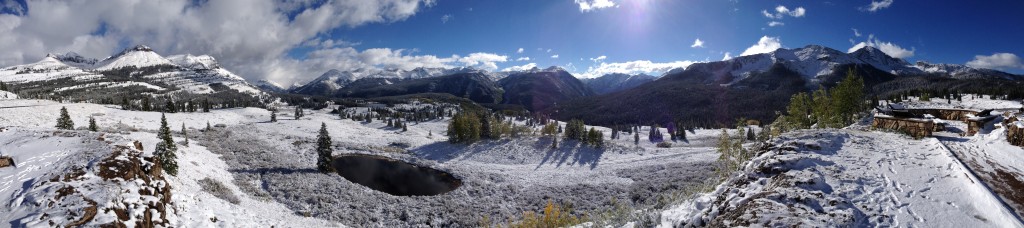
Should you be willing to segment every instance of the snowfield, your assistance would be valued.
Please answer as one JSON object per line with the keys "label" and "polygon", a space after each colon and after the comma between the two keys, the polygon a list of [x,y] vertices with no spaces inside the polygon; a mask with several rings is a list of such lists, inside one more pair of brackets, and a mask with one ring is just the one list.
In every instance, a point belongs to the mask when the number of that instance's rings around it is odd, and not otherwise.
{"label": "snowfield", "polygon": [[[386,127],[383,121],[368,123],[340,119],[326,110],[307,110],[305,117],[295,121],[288,107],[278,112],[278,122],[269,122],[270,111],[254,108],[214,110],[209,113],[171,113],[166,115],[177,142],[185,141],[179,133],[183,123],[188,130],[189,146],[179,145],[179,176],[164,176],[170,186],[172,215],[166,218],[169,225],[179,227],[212,226],[242,227],[407,226],[475,226],[484,218],[499,222],[520,216],[523,211],[539,211],[548,200],[569,204],[580,214],[613,211],[616,206],[659,208],[672,202],[667,195],[702,182],[714,173],[710,163],[717,155],[711,146],[717,137],[718,130],[697,130],[689,134],[689,142],[679,142],[674,148],[657,148],[645,140],[635,147],[630,136],[608,143],[608,149],[600,150],[560,141],[561,149],[550,149],[550,137],[535,137],[482,142],[467,146],[448,144],[445,135],[447,120],[408,124],[408,132]],[[25,206],[21,198],[46,199],[55,195],[57,188],[43,187],[40,180],[65,173],[86,161],[96,161],[111,155],[110,145],[131,146],[133,141],[142,142],[144,156],[150,156],[155,145],[160,113],[125,111],[114,106],[34,100],[0,100],[0,125],[8,130],[0,136],[0,154],[13,156],[18,164],[16,168],[0,168],[0,202],[4,202],[0,219],[17,224],[29,225],[41,223],[40,210]],[[381,155],[449,172],[463,181],[463,187],[442,195],[404,197],[394,196],[352,183],[336,174],[325,174],[315,171],[314,134],[324,122],[334,141],[335,155],[354,153]],[[59,142],[53,142],[54,126],[61,107],[67,107],[79,132]],[[101,188],[86,188],[87,183],[72,184],[102,207],[119,199],[117,193]],[[100,212],[89,224],[97,225],[116,220],[116,214]],[[94,142],[100,133],[113,143],[94,146],[65,143],[69,141]],[[96,119],[102,133],[82,131],[90,116]],[[69,219],[55,221],[63,225],[77,217],[66,213]],[[214,127],[212,131],[201,131],[208,123]],[[82,199],[76,207],[89,207]]]}
{"label": "snowfield", "polygon": [[930,227],[1022,227],[1020,221],[989,191],[936,139],[913,140],[909,137],[892,133],[870,132],[855,130],[805,130],[787,134],[772,141],[773,147],[766,148],[743,169],[742,173],[731,178],[713,192],[662,213],[662,227],[681,226],[786,226],[841,227],[915,226]]}
{"label": "snowfield", "polygon": [[[106,160],[133,161],[131,156],[116,153],[138,141],[144,146],[140,156],[151,156],[161,113],[120,110],[117,106],[20,99],[0,99],[0,155],[13,157],[18,166],[0,168],[0,223],[15,226],[75,225],[91,207],[97,209],[85,226],[95,226],[117,221],[119,204],[144,205],[160,202],[159,198],[137,192],[169,186],[170,197],[166,217],[153,220],[174,227],[408,227],[473,227],[484,219],[497,223],[520,217],[523,211],[539,211],[549,201],[572,206],[575,213],[597,219],[582,225],[697,226],[812,226],[816,227],[883,226],[966,227],[1022,227],[1011,199],[997,193],[1015,189],[1011,181],[996,182],[1000,170],[1019,178],[1024,162],[1024,150],[1006,144],[1004,130],[991,124],[977,136],[962,138],[952,130],[922,140],[858,127],[790,132],[770,142],[745,167],[710,192],[691,196],[689,190],[715,178],[717,129],[698,129],[687,133],[688,141],[674,142],[672,148],[659,148],[644,139],[634,147],[632,135],[622,134],[620,139],[608,140],[606,149],[596,149],[559,139],[559,149],[550,149],[551,136],[533,136],[460,145],[446,143],[447,119],[424,122],[408,122],[408,131],[387,127],[385,121],[359,122],[341,118],[325,110],[306,110],[306,116],[295,120],[292,107],[279,107],[277,122],[269,122],[270,111],[256,108],[221,109],[206,113],[173,113],[165,114],[179,147],[180,174],[151,182],[111,180],[100,176]],[[316,172],[314,151],[317,131],[324,122],[333,139],[334,155],[367,154],[383,156],[448,172],[462,181],[462,186],[448,193],[432,196],[394,196],[351,182],[337,174]],[[53,129],[61,107],[67,107],[79,131],[58,131]],[[126,210],[129,225],[156,210]],[[999,101],[966,101],[964,107],[1004,106]],[[96,119],[101,132],[84,131],[89,116]],[[950,128],[964,128],[962,122],[950,121]],[[183,124],[187,130],[188,146],[180,131]],[[365,112],[367,108],[349,108],[354,112]],[[76,190],[69,197],[65,186]],[[610,129],[598,127],[608,137]]]}

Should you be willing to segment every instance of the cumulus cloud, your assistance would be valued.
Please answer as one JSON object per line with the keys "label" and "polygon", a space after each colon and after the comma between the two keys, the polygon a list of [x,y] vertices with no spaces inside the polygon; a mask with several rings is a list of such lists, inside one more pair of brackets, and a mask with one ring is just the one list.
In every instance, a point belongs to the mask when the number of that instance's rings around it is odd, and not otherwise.
{"label": "cumulus cloud", "polygon": [[536,63],[529,63],[527,64],[518,66],[514,66],[502,69],[502,71],[523,71],[532,69],[538,66],[537,65]]}
{"label": "cumulus cloud", "polygon": [[520,54],[522,54],[524,52],[524,48],[519,48],[516,52]]}
{"label": "cumulus cloud", "polygon": [[478,67],[489,70],[495,70],[498,68],[496,63],[501,62],[506,62],[509,58],[506,56],[489,53],[481,53],[473,53],[465,57],[459,58],[458,62],[465,64],[467,66],[473,66]]}
{"label": "cumulus cloud", "polygon": [[772,21],[767,24],[771,27],[781,26],[786,25],[782,22],[776,21]]}
{"label": "cumulus cloud", "polygon": [[[339,28],[360,26],[372,23],[388,23],[407,19],[423,8],[434,5],[434,0],[344,0],[315,3],[311,1],[260,1],[238,0],[201,1],[183,0],[148,1],[126,0],[106,0],[102,1],[28,1],[29,12],[22,16],[0,15],[0,51],[0,66],[20,64],[41,59],[46,53],[74,51],[86,56],[101,58],[115,53],[127,45],[144,44],[165,55],[192,53],[197,54],[208,54],[217,58],[224,67],[250,79],[269,79],[279,82],[289,82],[297,79],[291,77],[314,77],[326,70],[301,65],[305,60],[290,59],[285,53],[304,44],[330,50],[352,45],[336,40],[316,40],[317,36]],[[361,59],[345,59],[337,62],[367,66],[374,64],[357,62]],[[426,56],[407,56],[407,59],[430,59]],[[366,50],[361,52],[376,53],[380,50]],[[284,67],[297,67],[293,69],[279,69]]]}
{"label": "cumulus cloud", "polygon": [[441,17],[441,20],[444,25],[445,24],[449,21],[453,19],[455,17],[451,14],[446,14]]}
{"label": "cumulus cloud", "polygon": [[555,54],[557,55],[553,55],[549,57],[555,59],[559,58],[559,55]]}
{"label": "cumulus cloud", "polygon": [[698,38],[699,39],[695,39],[694,43],[691,46],[691,48],[695,48],[704,47],[704,42]]}
{"label": "cumulus cloud", "polygon": [[600,62],[606,59],[608,57],[603,55],[595,58],[590,58],[590,60],[596,63],[596,62]]}
{"label": "cumulus cloud", "polygon": [[795,17],[802,17],[806,15],[806,10],[802,7],[798,7],[791,10],[785,6],[779,5],[774,9],[774,13],[770,12],[767,10],[761,10],[761,14],[770,19],[781,19],[786,16]]}
{"label": "cumulus cloud", "polygon": [[638,60],[629,62],[607,63],[603,62],[596,66],[589,67],[586,72],[579,74],[582,78],[592,78],[599,77],[603,75],[613,73],[634,74],[638,74],[642,73],[656,76],[677,68],[685,68],[690,65],[698,62],[690,61],[677,61],[673,62],[657,63],[646,60]]}
{"label": "cumulus cloud", "polygon": [[976,55],[974,59],[966,63],[967,66],[978,68],[994,69],[998,70],[1015,69],[1024,69],[1024,61],[1022,61],[1020,57],[1012,53],[996,53],[988,56],[982,55]]}
{"label": "cumulus cloud", "polygon": [[528,61],[531,59],[528,57],[519,57],[521,58],[517,58],[516,61]]}
{"label": "cumulus cloud", "polygon": [[349,46],[357,46],[361,44],[361,42],[352,42],[343,40],[335,39],[322,39],[316,36],[316,38],[305,41],[300,46],[306,47],[321,48],[321,49],[325,48],[329,48]]}
{"label": "cumulus cloud", "polygon": [[771,52],[782,47],[781,41],[778,37],[774,37],[762,36],[757,43],[750,47],[740,54],[740,56],[744,56],[765,53]]}
{"label": "cumulus cloud", "polygon": [[615,2],[611,0],[573,0],[578,5],[581,12],[588,12],[599,9],[614,7],[617,6]]}
{"label": "cumulus cloud", "polygon": [[856,44],[848,50],[848,53],[851,53],[860,49],[867,46],[878,48],[879,50],[888,55],[895,58],[906,58],[914,56],[915,49],[908,50],[890,42],[886,42],[878,40],[873,34],[869,34],[868,38],[865,42],[860,42]]}
{"label": "cumulus cloud", "polygon": [[871,12],[875,12],[882,9],[887,8],[895,1],[893,0],[883,0],[879,1],[873,1],[867,6],[860,8],[863,10],[869,11]]}

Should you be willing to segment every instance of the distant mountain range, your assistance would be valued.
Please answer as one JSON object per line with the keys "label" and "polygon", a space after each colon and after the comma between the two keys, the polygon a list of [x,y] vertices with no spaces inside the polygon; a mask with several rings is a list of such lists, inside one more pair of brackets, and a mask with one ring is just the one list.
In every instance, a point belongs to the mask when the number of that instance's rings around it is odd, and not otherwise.
{"label": "distant mountain range", "polygon": [[1024,96],[1022,76],[993,70],[971,68],[963,65],[918,63],[912,65],[901,59],[891,57],[873,47],[867,47],[848,53],[817,45],[811,45],[802,48],[790,49],[780,49],[767,53],[738,57],[723,61],[692,64],[684,70],[675,70],[654,81],[629,89],[603,95],[586,97],[561,104],[547,112],[554,113],[556,118],[565,119],[578,118],[594,124],[610,125],[620,123],[649,124],[657,123],[664,124],[670,121],[683,121],[695,126],[726,126],[735,122],[737,118],[750,118],[766,121],[774,120],[777,111],[782,111],[792,94],[813,90],[820,86],[831,87],[851,71],[864,78],[870,96],[886,97],[895,94],[919,90],[938,92],[947,91],[1012,94],[1017,97]]}
{"label": "distant mountain range", "polygon": [[213,57],[187,55],[161,56],[148,47],[139,45],[102,60],[84,57],[74,53],[51,54],[36,63],[0,68],[0,80],[9,83],[21,97],[67,99],[111,103],[117,99],[147,96],[175,95],[188,99],[213,96],[223,102],[257,102],[272,97],[269,93],[311,95],[329,98],[373,98],[428,93],[445,93],[482,103],[519,106],[527,110],[551,114],[560,119],[580,118],[592,124],[645,123],[685,120],[699,126],[725,125],[740,117],[769,121],[786,105],[791,94],[832,86],[851,70],[864,78],[870,95],[882,97],[915,90],[985,93],[995,91],[1023,96],[1021,75],[954,64],[908,63],[901,59],[890,57],[875,47],[867,47],[848,53],[816,45],[733,58],[728,60],[694,64],[684,69],[676,69],[657,77],[646,75],[608,74],[597,78],[579,79],[560,67],[506,72],[490,72],[473,68],[357,69],[328,71],[308,83],[287,88],[266,79],[252,83],[222,68]]}
{"label": "distant mountain range", "polygon": [[207,56],[178,55],[163,57],[148,47],[140,45],[125,50],[102,60],[84,57],[73,52],[62,54],[49,54],[38,62],[8,67],[0,68],[0,80],[10,84],[17,92],[25,97],[35,97],[111,103],[127,98],[137,98],[143,96],[153,97],[167,95],[183,96],[182,100],[215,95],[220,99],[255,100],[268,97],[266,93],[249,83],[241,77],[221,67],[213,57]]}

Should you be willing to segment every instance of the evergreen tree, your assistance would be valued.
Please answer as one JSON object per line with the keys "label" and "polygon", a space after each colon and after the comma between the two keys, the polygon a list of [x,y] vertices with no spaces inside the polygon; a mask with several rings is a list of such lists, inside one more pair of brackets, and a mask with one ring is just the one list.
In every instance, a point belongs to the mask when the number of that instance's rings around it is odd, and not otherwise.
{"label": "evergreen tree", "polygon": [[403,132],[407,132],[408,131],[407,126],[407,124],[406,123],[402,123],[402,130]]}
{"label": "evergreen tree", "polygon": [[553,136],[552,139],[552,143],[551,148],[553,149],[557,149],[558,147],[558,138],[557,136]]}
{"label": "evergreen tree", "polygon": [[637,147],[638,146],[640,139],[639,135],[639,131],[633,131],[634,135],[634,143]]}
{"label": "evergreen tree", "polygon": [[480,139],[481,131],[481,125],[480,120],[474,113],[464,112],[459,112],[453,116],[451,121],[449,122],[448,129],[449,142],[454,143],[463,143],[470,144]]}
{"label": "evergreen tree", "polygon": [[184,123],[182,123],[181,133],[184,139],[184,144],[187,145],[189,144],[189,140],[187,134],[187,130]]}
{"label": "evergreen tree", "polygon": [[819,89],[815,91],[812,96],[812,122],[816,122],[818,128],[824,128],[834,126],[837,118],[834,114],[833,110],[831,97],[828,95],[828,91],[823,87],[819,87]]}
{"label": "evergreen tree", "polygon": [[176,152],[177,148],[173,141],[171,134],[165,115],[162,115],[160,127],[158,131],[158,137],[161,141],[157,143],[154,155],[161,164],[164,170],[169,174],[173,176],[177,175],[178,167],[176,159]]}
{"label": "evergreen tree", "polygon": [[746,130],[747,134],[746,135],[746,140],[751,141],[752,141],[756,140],[755,135],[753,129],[752,129],[748,127]]}
{"label": "evergreen tree", "polygon": [[169,113],[175,113],[176,111],[175,104],[173,101],[170,97],[168,97],[164,108],[164,112]]}
{"label": "evergreen tree", "polygon": [[98,128],[94,118],[90,116],[89,121],[88,129],[91,131],[95,132],[98,131]]}
{"label": "evergreen tree", "polygon": [[790,103],[787,109],[788,116],[784,118],[785,125],[792,129],[804,129],[808,128],[812,125],[812,121],[810,117],[812,108],[811,97],[806,93],[801,92],[796,94],[791,97]]}
{"label": "evergreen tree", "polygon": [[203,112],[210,112],[211,106],[208,100],[209,99],[204,99],[204,101],[202,103],[203,108]]}
{"label": "evergreen tree", "polygon": [[66,108],[67,107],[62,107],[60,111],[60,115],[58,119],[57,118],[57,123],[56,127],[57,129],[68,130],[73,130],[74,128],[74,124],[70,117],[70,116]]}
{"label": "evergreen tree", "polygon": [[588,135],[587,139],[587,143],[594,146],[595,147],[599,148],[603,147],[603,134],[601,131],[597,131],[594,127],[591,127],[591,128],[587,134]]}
{"label": "evergreen tree", "polygon": [[0,90],[2,90],[7,91],[8,89],[6,84],[2,82],[0,82]]}
{"label": "evergreen tree", "polygon": [[130,110],[131,108],[130,104],[127,98],[126,97],[122,97],[122,102],[121,107],[122,105],[122,110]]}
{"label": "evergreen tree", "polygon": [[294,111],[294,116],[295,120],[299,120],[301,116],[301,107],[296,106],[295,110]]}
{"label": "evergreen tree", "polygon": [[270,122],[277,122],[277,118],[276,111],[272,110],[271,111]]}
{"label": "evergreen tree", "polygon": [[328,133],[325,122],[324,124],[323,122],[317,138],[317,148],[316,150],[318,155],[317,166],[319,171],[324,173],[333,172],[336,170],[331,165],[332,156],[333,156],[332,140]]}
{"label": "evergreen tree", "polygon": [[679,127],[679,131],[677,134],[678,136],[676,137],[680,140],[687,141],[686,130],[686,128],[684,127]]}
{"label": "evergreen tree", "polygon": [[141,103],[141,107],[143,111],[152,111],[152,106],[150,100],[151,99],[147,96],[144,96]]}
{"label": "evergreen tree", "polygon": [[571,119],[567,124],[564,131],[564,138],[569,139],[576,140],[581,142],[585,142],[587,138],[587,133],[585,127],[584,121],[577,119]]}

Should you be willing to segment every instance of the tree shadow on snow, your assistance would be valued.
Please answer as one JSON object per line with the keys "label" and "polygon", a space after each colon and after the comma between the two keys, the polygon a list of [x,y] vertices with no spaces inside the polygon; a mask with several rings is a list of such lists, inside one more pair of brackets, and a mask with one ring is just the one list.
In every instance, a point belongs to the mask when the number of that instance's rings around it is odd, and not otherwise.
{"label": "tree shadow on snow", "polygon": [[581,166],[585,165],[589,165],[591,170],[596,168],[600,159],[604,152],[605,148],[595,148],[581,143],[575,140],[570,140],[560,141],[557,149],[550,148],[553,138],[551,137],[542,137],[534,143],[534,148],[538,150],[542,150],[546,151],[545,156],[535,168],[537,169],[546,164],[552,164],[556,167],[560,167],[572,158],[574,159],[567,164],[571,166],[577,165]]}
{"label": "tree shadow on snow", "polygon": [[276,167],[271,168],[266,168],[244,169],[230,169],[227,171],[234,173],[257,174],[263,175],[268,173],[291,174],[315,173],[319,173],[319,171],[313,168],[296,168]]}

